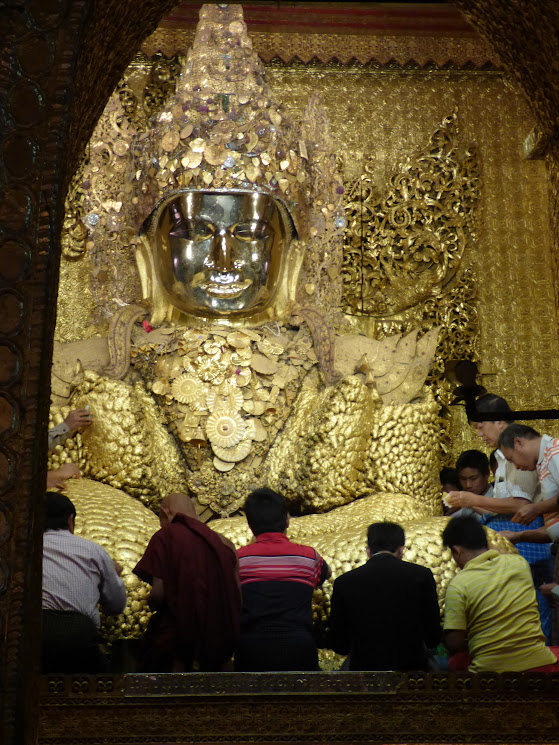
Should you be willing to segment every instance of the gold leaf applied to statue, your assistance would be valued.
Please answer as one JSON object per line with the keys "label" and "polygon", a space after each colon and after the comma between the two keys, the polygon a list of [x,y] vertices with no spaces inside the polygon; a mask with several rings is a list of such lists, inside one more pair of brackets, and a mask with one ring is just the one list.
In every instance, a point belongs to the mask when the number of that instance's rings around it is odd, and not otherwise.
{"label": "gold leaf applied to statue", "polygon": [[[447,118],[424,150],[397,168],[384,197],[373,198],[372,180],[342,185],[330,125],[317,94],[310,94],[304,111],[292,115],[274,100],[262,63],[251,47],[240,6],[204,6],[193,47],[154,111],[154,118],[127,115],[119,93],[113,94],[93,137],[89,161],[82,166],[80,198],[68,207],[64,238],[66,255],[95,263],[91,292],[96,319],[111,318],[108,361],[71,375],[54,360],[53,375],[66,381],[59,406],[90,406],[94,424],[52,455],[53,464],[74,459],[87,477],[102,482],[107,506],[122,504],[121,491],[135,498],[139,514],[149,513],[145,528],[126,527],[137,541],[145,540],[161,497],[172,491],[190,492],[205,520],[228,516],[214,526],[240,545],[250,539],[245,519],[237,516],[252,488],[266,484],[284,494],[294,515],[289,536],[316,546],[338,574],[364,560],[364,528],[375,519],[405,522],[410,555],[434,569],[441,590],[455,569],[441,547],[440,442],[441,350],[432,374],[437,398],[423,385],[431,369],[444,311],[463,318],[471,279],[463,262],[468,242],[473,239],[477,176],[474,154],[456,155],[456,117]],[[315,617],[323,627],[327,619],[329,586],[315,596]],[[445,355],[457,348],[450,340],[461,319],[441,335]],[[91,530],[101,518],[109,530],[119,517],[92,512]],[[107,282],[101,265],[114,269],[114,280]],[[65,338],[79,338],[77,328]]]}

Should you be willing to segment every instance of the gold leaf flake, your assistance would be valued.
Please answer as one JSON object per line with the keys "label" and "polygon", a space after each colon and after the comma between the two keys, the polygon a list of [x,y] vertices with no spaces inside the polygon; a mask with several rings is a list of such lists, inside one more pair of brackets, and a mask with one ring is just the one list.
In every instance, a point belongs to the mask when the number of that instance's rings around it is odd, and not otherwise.
{"label": "gold leaf flake", "polygon": [[257,373],[268,375],[276,373],[278,369],[278,363],[272,360],[261,354],[256,354],[252,356],[251,366]]}
{"label": "gold leaf flake", "polygon": [[248,335],[240,331],[236,331],[228,334],[226,338],[228,343],[233,347],[238,349],[250,347],[251,341]]}
{"label": "gold leaf flake", "polygon": [[192,151],[198,153],[203,153],[206,146],[205,140],[201,138],[196,138],[189,143],[189,146]]}
{"label": "gold leaf flake", "polygon": [[180,140],[179,131],[173,130],[165,133],[161,139],[161,148],[167,152],[173,151],[176,148]]}
{"label": "gold leaf flake", "polygon": [[235,462],[227,462],[223,461],[216,456],[214,456],[213,461],[214,466],[218,471],[223,472],[227,472],[231,470],[235,467]]}

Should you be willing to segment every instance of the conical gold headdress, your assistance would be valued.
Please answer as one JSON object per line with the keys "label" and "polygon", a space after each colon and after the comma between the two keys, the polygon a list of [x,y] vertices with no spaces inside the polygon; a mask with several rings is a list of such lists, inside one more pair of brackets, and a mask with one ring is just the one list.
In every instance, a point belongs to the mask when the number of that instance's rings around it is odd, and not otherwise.
{"label": "conical gold headdress", "polygon": [[129,118],[116,91],[111,98],[93,136],[83,180],[85,222],[100,276],[104,277],[118,259],[111,281],[94,283],[93,292],[99,306],[107,316],[114,312],[115,302],[131,302],[137,295],[136,273],[131,262],[139,229],[161,201],[182,190],[252,190],[268,193],[283,206],[281,213],[291,215],[300,240],[293,250],[300,268],[292,279],[288,305],[293,310],[311,307],[326,315],[338,308],[341,292],[342,233],[344,222],[343,187],[336,163],[328,121],[315,93],[297,123],[274,101],[262,65],[249,40],[241,6],[203,5],[195,38],[185,61],[176,91],[146,130]]}
{"label": "conical gold headdress", "polygon": [[240,6],[207,5],[202,8],[195,38],[184,65],[175,95],[158,115],[156,125],[149,138],[140,139],[134,177],[143,192],[138,219],[144,220],[160,197],[184,188],[197,188],[206,190],[243,189],[263,191],[281,199],[296,219],[308,190],[308,154],[303,140],[298,138],[293,123],[272,100],[262,63],[252,48]]}

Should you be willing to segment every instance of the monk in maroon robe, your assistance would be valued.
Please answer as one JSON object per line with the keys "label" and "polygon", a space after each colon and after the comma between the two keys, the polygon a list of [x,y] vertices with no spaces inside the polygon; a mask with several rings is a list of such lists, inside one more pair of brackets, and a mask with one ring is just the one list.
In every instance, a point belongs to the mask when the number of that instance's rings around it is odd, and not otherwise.
{"label": "monk in maroon robe", "polygon": [[134,573],[152,586],[148,602],[155,613],[150,620],[146,634],[143,668],[144,672],[175,672],[192,671],[195,663],[200,671],[221,671],[232,656],[238,639],[241,599],[236,551],[232,543],[199,520],[190,498],[183,494],[172,494],[162,500],[160,507],[161,529],[152,537],[142,558],[134,569]]}

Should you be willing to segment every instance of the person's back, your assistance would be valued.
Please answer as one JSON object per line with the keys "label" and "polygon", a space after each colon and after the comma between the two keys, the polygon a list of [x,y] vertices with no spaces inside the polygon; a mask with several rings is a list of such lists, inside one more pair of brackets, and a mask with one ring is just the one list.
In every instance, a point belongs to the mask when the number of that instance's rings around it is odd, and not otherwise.
{"label": "person's back", "polygon": [[187,495],[171,494],[161,502],[161,528],[152,538],[143,556],[134,569],[134,573],[152,586],[148,602],[156,612],[150,621],[147,632],[143,668],[145,672],[191,671],[196,663],[201,671],[219,671],[224,667],[233,653],[238,636],[240,605],[236,554],[232,544],[199,520]]}
{"label": "person's back", "polygon": [[240,579],[243,599],[241,622],[241,638],[235,657],[235,669],[243,671],[318,670],[317,648],[312,631],[312,598],[314,589],[328,576],[329,570],[326,564],[313,548],[290,542],[285,534],[289,518],[284,498],[267,488],[255,490],[246,500],[245,509],[249,525],[257,538],[254,542],[238,550]]}
{"label": "person's back", "polygon": [[556,663],[556,658],[550,649],[545,646],[545,638],[542,632],[534,588],[528,563],[520,555],[504,554],[488,549],[484,528],[473,518],[464,517],[451,519],[443,533],[443,545],[447,545],[461,570],[451,581],[446,591],[444,621],[445,641],[451,653],[462,653],[468,650],[471,672],[490,671],[499,672],[512,671],[523,671]]}
{"label": "person's back", "polygon": [[65,495],[54,492],[47,492],[45,500],[45,530],[43,538],[42,599],[42,671],[53,673],[93,673],[102,671],[106,665],[106,661],[99,648],[99,633],[100,620],[98,603],[106,614],[117,614],[123,612],[126,602],[126,590],[118,574],[121,570],[102,547],[92,541],[74,535],[75,507]]}
{"label": "person's back", "polygon": [[404,532],[398,524],[378,523],[370,526],[368,534],[368,562],[335,579],[331,603],[330,632],[331,644],[336,652],[349,655],[348,666],[349,670],[415,670],[428,668],[426,647],[435,648],[441,637],[440,615],[434,578],[430,570],[401,560],[405,538]]}

